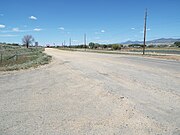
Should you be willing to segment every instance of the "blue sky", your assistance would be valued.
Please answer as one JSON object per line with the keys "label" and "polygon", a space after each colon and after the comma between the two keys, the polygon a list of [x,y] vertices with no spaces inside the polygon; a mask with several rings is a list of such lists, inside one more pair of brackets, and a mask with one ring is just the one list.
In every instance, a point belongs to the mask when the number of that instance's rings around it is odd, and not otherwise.
{"label": "blue sky", "polygon": [[0,42],[21,43],[21,40],[24,35],[31,34],[41,45],[52,44],[61,45],[64,40],[68,43],[70,36],[72,40],[72,44],[83,44],[83,36],[86,32],[88,42],[109,43],[118,43],[123,42],[129,40],[143,40],[144,11],[147,7],[148,11],[147,34],[147,40],[159,38],[180,38],[180,0],[0,0]]}

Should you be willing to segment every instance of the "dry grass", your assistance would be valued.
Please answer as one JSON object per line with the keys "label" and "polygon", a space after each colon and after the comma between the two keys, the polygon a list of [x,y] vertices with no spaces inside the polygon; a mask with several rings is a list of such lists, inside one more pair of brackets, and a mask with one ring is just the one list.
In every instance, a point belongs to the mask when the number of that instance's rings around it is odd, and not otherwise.
{"label": "dry grass", "polygon": [[[1,62],[0,63],[0,71],[6,71],[13,70],[26,69],[32,67],[36,67],[40,65],[48,64],[51,60],[51,56],[46,55],[44,52],[43,54],[44,48],[28,48],[30,49],[23,48],[16,50],[18,49],[14,49],[14,51],[11,47],[11,50],[7,49],[4,49],[3,56],[3,58]],[[17,52],[17,56],[16,54]]]}

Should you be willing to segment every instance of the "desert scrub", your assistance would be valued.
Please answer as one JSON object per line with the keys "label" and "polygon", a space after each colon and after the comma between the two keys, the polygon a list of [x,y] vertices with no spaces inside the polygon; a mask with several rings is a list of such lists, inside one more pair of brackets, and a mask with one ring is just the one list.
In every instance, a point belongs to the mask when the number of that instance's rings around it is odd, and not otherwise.
{"label": "desert scrub", "polygon": [[44,48],[18,48],[12,49],[13,48],[9,49],[5,49],[2,51],[1,52],[0,70],[1,71],[9,71],[13,70],[26,69],[32,67],[38,67],[40,65],[48,64],[51,60],[51,56],[47,55],[44,52],[43,54]]}

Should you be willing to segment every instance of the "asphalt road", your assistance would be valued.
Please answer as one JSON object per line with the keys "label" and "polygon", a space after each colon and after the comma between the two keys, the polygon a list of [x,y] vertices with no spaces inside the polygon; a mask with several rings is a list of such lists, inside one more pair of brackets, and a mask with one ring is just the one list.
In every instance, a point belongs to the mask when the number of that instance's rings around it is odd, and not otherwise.
{"label": "asphalt road", "polygon": [[61,135],[122,135],[180,135],[180,61],[163,60],[151,58],[144,58],[140,56],[119,55],[62,51],[54,49],[46,49],[46,53],[53,56],[53,61],[48,65],[33,69],[9,72],[0,72],[0,135]]}

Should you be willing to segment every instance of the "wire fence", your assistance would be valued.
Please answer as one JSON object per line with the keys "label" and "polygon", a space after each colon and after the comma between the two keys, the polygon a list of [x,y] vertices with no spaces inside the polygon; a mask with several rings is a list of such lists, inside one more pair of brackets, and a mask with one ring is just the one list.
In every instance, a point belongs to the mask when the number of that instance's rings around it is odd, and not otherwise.
{"label": "wire fence", "polygon": [[0,45],[0,66],[4,66],[14,64],[18,64],[22,63],[26,61],[29,61],[33,59],[38,56],[39,53],[43,53],[41,52],[44,51],[44,48],[40,47],[24,48],[26,47],[14,47],[10,46]]}

